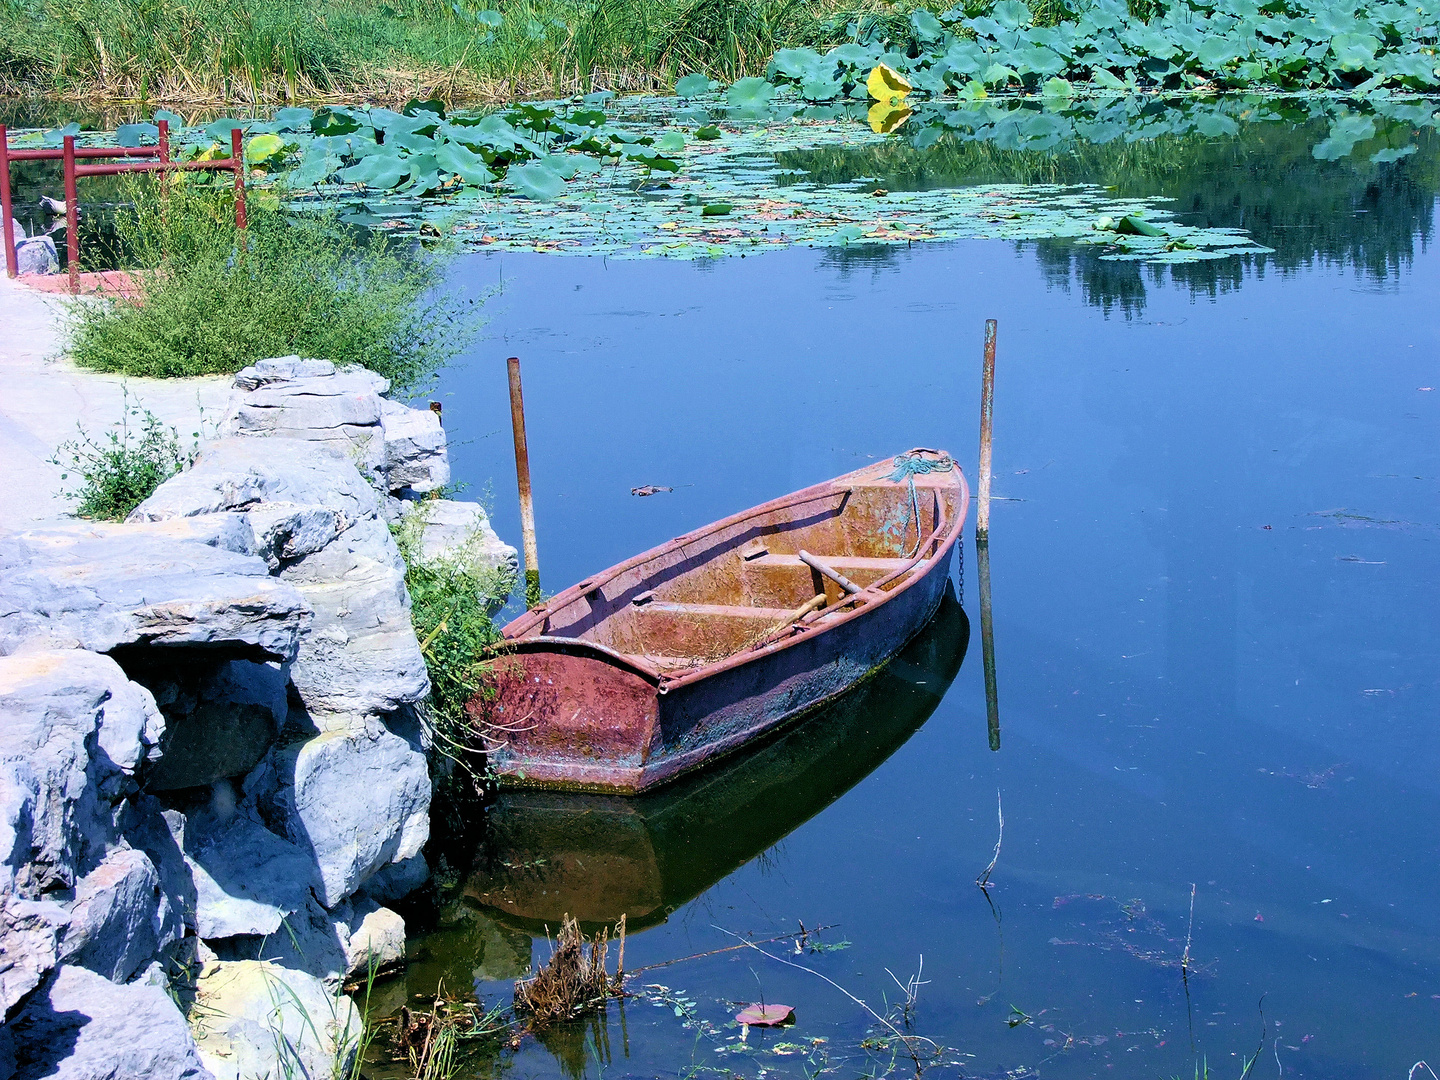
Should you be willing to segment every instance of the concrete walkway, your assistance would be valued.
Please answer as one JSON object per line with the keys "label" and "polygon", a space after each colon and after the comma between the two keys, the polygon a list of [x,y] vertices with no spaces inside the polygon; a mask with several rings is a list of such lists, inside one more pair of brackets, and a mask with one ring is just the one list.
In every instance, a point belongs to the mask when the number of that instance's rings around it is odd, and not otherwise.
{"label": "concrete walkway", "polygon": [[59,488],[70,484],[61,480],[62,469],[49,463],[60,443],[78,438],[77,424],[97,440],[121,419],[125,389],[132,404],[146,408],[179,431],[183,446],[189,446],[203,416],[210,429],[224,417],[228,406],[231,378],[227,376],[159,380],[132,378],[81,371],[63,355],[65,310],[71,299],[30,289],[0,275],[0,465],[5,479],[0,491],[0,532],[68,514],[71,504],[59,495]]}

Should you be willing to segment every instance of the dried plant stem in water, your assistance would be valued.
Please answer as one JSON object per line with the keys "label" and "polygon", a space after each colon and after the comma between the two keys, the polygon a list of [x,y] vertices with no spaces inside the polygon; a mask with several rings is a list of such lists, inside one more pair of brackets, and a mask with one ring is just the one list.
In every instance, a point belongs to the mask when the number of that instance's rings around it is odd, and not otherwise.
{"label": "dried plant stem in water", "polygon": [[1003,832],[1004,822],[1000,791],[997,788],[997,813],[999,825],[999,831],[992,859],[976,880],[976,884],[983,889],[988,889],[990,885],[990,877],[997,864],[1003,841]]}
{"label": "dried plant stem in water", "polygon": [[610,980],[606,968],[609,944],[609,930],[602,928],[589,940],[581,932],[577,921],[567,915],[564,919],[551,960],[531,978],[516,982],[514,990],[514,1007],[517,1014],[529,1017],[532,1026],[540,1026],[553,1021],[573,1018],[604,1001],[610,990]]}

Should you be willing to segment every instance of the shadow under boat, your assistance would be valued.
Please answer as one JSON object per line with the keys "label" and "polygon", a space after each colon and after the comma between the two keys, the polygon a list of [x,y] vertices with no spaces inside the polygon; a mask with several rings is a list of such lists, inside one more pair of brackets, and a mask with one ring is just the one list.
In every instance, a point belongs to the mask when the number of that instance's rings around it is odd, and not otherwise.
{"label": "shadow under boat", "polygon": [[463,890],[470,902],[482,904],[499,922],[535,934],[552,933],[566,914],[577,917],[586,928],[613,923],[624,913],[631,932],[661,923],[675,910],[788,835],[860,782],[899,749],[930,717],[960,670],[971,628],[951,585],[931,622],[875,676],[835,703],[747,754],[647,795],[626,797],[539,791],[503,791],[488,813],[488,837]]}

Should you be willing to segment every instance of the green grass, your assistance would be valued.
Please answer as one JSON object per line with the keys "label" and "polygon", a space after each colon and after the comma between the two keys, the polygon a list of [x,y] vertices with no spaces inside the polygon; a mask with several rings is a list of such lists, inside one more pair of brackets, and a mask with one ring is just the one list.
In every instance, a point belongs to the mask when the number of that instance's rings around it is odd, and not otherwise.
{"label": "green grass", "polygon": [[50,462],[62,468],[62,482],[73,485],[60,493],[76,502],[75,515],[92,520],[122,521],[162,483],[185,467],[193,456],[182,447],[177,430],[166,427],[154,414],[132,403],[126,391],[120,423],[98,439],[81,429],[78,438],[61,444]]}
{"label": "green grass", "polygon": [[117,212],[115,227],[124,265],[143,272],[140,300],[73,304],[70,355],[83,368],[142,377],[170,377],[231,373],[261,358],[293,354],[364,366],[390,379],[399,391],[420,388],[466,339],[468,321],[458,302],[439,292],[443,267],[436,255],[403,252],[379,238],[360,240],[330,214],[287,215],[270,200],[250,199],[250,225],[242,234],[235,228],[229,190],[177,183],[164,198],[157,187],[139,181],[130,188],[131,205]]}
{"label": "green grass", "polygon": [[424,503],[417,504],[394,529],[398,546],[406,565],[406,585],[411,601],[411,617],[430,674],[432,718],[443,751],[456,754],[473,748],[467,735],[466,703],[484,688],[484,676],[489,666],[484,651],[500,637],[490,617],[491,605],[509,595],[515,581],[492,569],[465,543],[441,557],[426,559],[423,555]]}
{"label": "green grass", "polygon": [[[183,100],[263,101],[364,94],[401,99],[412,94],[495,100],[571,93],[600,86],[620,91],[668,89],[678,76],[695,70],[726,80],[761,73],[776,48],[801,45],[828,49],[878,21],[904,36],[910,6],[944,10],[944,0],[892,6],[879,0],[216,0],[0,0],[0,92],[52,93],[154,101]],[[500,12],[498,28],[479,18],[486,11]]]}

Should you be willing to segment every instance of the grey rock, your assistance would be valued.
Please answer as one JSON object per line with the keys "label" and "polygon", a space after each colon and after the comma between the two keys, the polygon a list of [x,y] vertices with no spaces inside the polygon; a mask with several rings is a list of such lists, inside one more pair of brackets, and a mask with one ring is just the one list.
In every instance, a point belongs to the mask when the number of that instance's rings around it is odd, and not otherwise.
{"label": "grey rock", "polygon": [[197,981],[194,1011],[196,1046],[202,1059],[218,1080],[250,1080],[255,1077],[278,1079],[288,1075],[317,1079],[348,1075],[357,1050],[362,1028],[360,1014],[348,997],[331,992],[319,978],[261,961],[247,960],[235,962],[220,961],[208,964]]}
{"label": "grey rock", "polygon": [[53,239],[48,236],[37,236],[18,242],[15,249],[18,274],[50,275],[59,273],[58,253]]}
{"label": "grey rock", "polygon": [[11,222],[12,236],[13,241],[18,244],[26,239],[28,235],[23,224],[17,218],[12,218]]}
{"label": "grey rock", "polygon": [[278,438],[266,441],[240,438],[227,438],[205,443],[191,468],[168,479],[128,517],[130,522],[155,521],[232,511],[244,512],[266,503],[325,507],[338,513],[348,522],[378,513],[378,495],[357,470],[348,455],[318,443]]}
{"label": "grey rock", "polygon": [[406,930],[403,918],[397,913],[369,899],[357,899],[346,913],[347,917],[342,925],[344,937],[343,944],[348,976],[366,976],[373,965],[376,970],[394,965],[405,958]]}
{"label": "grey rock", "polygon": [[38,901],[9,896],[0,912],[0,1021],[23,998],[38,986],[58,960],[59,938],[69,924],[69,913],[57,902],[50,900]]}
{"label": "grey rock", "polygon": [[182,937],[183,929],[179,912],[171,907],[154,864],[143,851],[119,848],[79,882],[71,908],[70,922],[61,943],[60,960],[87,968],[114,982],[125,982],[157,953]]}
{"label": "grey rock", "polygon": [[234,512],[221,512],[155,521],[135,521],[112,527],[119,530],[165,536],[175,539],[192,540],[243,555],[262,554],[257,547],[256,535],[246,514]]}
{"label": "grey rock", "polygon": [[364,895],[381,903],[388,903],[404,899],[426,884],[430,878],[430,871],[422,853],[410,858],[388,864],[378,870],[365,881],[363,888]]}
{"label": "grey rock", "polygon": [[99,862],[115,834],[111,808],[135,786],[129,778],[163,730],[163,720],[149,692],[128,680],[114,659],[77,650],[29,652],[0,659],[0,778],[0,893],[11,889],[33,898],[54,888],[72,888],[80,876]]}
{"label": "grey rock", "polygon": [[205,1067],[180,1010],[162,988],[139,984],[119,986],[82,967],[63,965],[47,987],[30,999],[9,1025],[14,1044],[18,1080],[136,1080],[210,1080],[212,1075]]}
{"label": "grey rock", "polygon": [[309,852],[322,880],[316,895],[327,909],[333,909],[385,866],[417,857],[429,833],[430,786],[425,753],[373,720],[360,732],[330,732],[272,752],[271,759],[247,780],[247,790],[268,822],[295,844]]}
{"label": "grey rock", "polygon": [[246,514],[258,553],[265,557],[272,572],[278,569],[282,564],[321,550],[345,529],[348,523],[340,512],[323,506],[300,506],[284,503],[266,503],[252,509]]}
{"label": "grey rock", "polygon": [[303,359],[297,355],[283,357],[263,359],[237,373],[233,384],[236,389],[247,391],[299,378],[333,375],[336,369],[334,364],[329,360]]}
{"label": "grey rock", "polygon": [[0,655],[35,647],[78,647],[106,653],[124,644],[226,646],[269,659],[293,659],[310,614],[299,593],[271,577],[264,561],[194,541],[174,539],[145,530],[100,529],[79,522],[0,536]]}
{"label": "grey rock", "polygon": [[316,731],[352,727],[355,718],[384,713],[425,698],[430,684],[410,619],[404,565],[389,530],[379,516],[379,499],[351,462],[323,445],[292,440],[231,438],[207,445],[192,469],[168,480],[133,513],[132,520],[154,520],[227,511],[246,511],[257,539],[256,547],[274,562],[279,578],[297,589],[317,613],[290,674]]}
{"label": "grey rock", "polygon": [[209,785],[220,778],[244,775],[265,756],[286,718],[288,671],[284,666],[243,660],[211,659],[201,656],[182,666],[155,650],[127,662],[130,676],[151,691],[166,721],[160,759],[144,771],[142,783],[148,791],[164,791]]}
{"label": "grey rock", "polygon": [[165,809],[153,796],[140,794],[125,801],[118,816],[118,826],[125,844],[146,854],[157,873],[168,906],[190,929],[194,930],[197,895],[191,869],[186,862],[184,852],[186,816],[178,811]]}
{"label": "grey rock", "polygon": [[185,854],[196,892],[195,927],[199,937],[208,941],[240,936],[268,937],[280,933],[285,920],[305,909],[308,898],[318,893],[320,885],[315,862],[308,852],[277,835],[238,811],[226,821],[188,822],[185,840]]}
{"label": "grey rock", "polygon": [[428,409],[417,410],[386,399],[381,402],[381,420],[383,443],[382,468],[387,481],[386,490],[394,492],[405,489],[422,494],[440,489],[450,482],[447,442],[438,414]]}
{"label": "grey rock", "polygon": [[261,361],[237,374],[234,385],[240,395],[221,428],[223,435],[280,437],[319,442],[341,451],[383,490],[425,493],[445,486],[450,476],[445,436],[437,416],[428,410],[415,410],[383,397],[390,385],[384,378],[357,366],[339,370],[330,362],[287,357]]}
{"label": "grey rock", "polygon": [[317,730],[326,731],[352,726],[353,717],[389,713],[402,706],[424,700],[429,690],[428,675],[411,620],[404,565],[388,528],[377,516],[358,522],[327,547],[286,567],[279,576],[298,590],[315,610],[315,624],[291,669],[291,677]]}
{"label": "grey rock", "polygon": [[206,943],[221,961],[262,960],[290,970],[304,972],[322,980],[331,990],[339,990],[348,969],[348,956],[345,945],[349,935],[349,927],[319,905],[313,896],[307,896],[304,905],[285,917],[280,930],[268,936],[246,935],[211,940]]}

